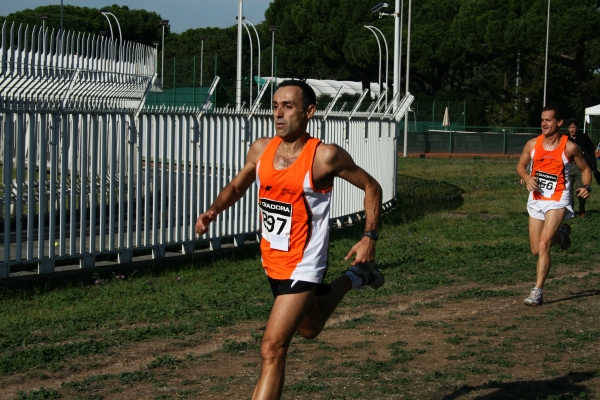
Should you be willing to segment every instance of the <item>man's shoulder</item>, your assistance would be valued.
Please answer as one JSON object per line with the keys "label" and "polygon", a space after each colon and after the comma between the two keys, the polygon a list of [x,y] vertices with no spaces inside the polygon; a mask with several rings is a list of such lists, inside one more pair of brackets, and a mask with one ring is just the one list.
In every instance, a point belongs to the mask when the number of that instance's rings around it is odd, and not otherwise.
{"label": "man's shoulder", "polygon": [[326,144],[322,142],[317,147],[315,155],[315,159],[321,162],[329,162],[333,161],[347,153],[343,148],[335,144]]}
{"label": "man's shoulder", "polygon": [[248,152],[248,161],[258,162],[258,161],[273,138],[264,137],[256,140],[252,143]]}

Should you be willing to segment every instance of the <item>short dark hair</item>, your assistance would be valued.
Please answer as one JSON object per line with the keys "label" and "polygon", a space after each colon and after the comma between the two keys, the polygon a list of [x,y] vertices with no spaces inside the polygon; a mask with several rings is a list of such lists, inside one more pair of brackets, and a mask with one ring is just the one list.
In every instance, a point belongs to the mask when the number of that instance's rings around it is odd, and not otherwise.
{"label": "short dark hair", "polygon": [[302,97],[303,107],[305,111],[309,105],[316,105],[316,95],[314,91],[306,82],[297,80],[285,80],[278,85],[278,88],[287,87],[291,86],[298,87],[302,90]]}
{"label": "short dark hair", "polygon": [[577,127],[579,127],[579,123],[577,119],[575,118],[570,118],[565,121],[565,126],[568,127],[573,124]]}
{"label": "short dark hair", "polygon": [[554,118],[558,121],[563,120],[563,115],[561,109],[556,105],[553,104],[543,107],[542,112],[547,111],[553,111],[554,113]]}

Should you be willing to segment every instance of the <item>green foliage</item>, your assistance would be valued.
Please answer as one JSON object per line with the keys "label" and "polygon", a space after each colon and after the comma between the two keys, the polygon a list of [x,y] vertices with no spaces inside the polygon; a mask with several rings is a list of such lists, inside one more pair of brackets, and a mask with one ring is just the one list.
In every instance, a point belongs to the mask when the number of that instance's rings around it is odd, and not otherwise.
{"label": "green foliage", "polygon": [[32,390],[28,393],[21,391],[18,392],[17,400],[36,400],[53,399],[57,399],[61,397],[59,393],[55,390],[51,388],[46,390],[44,387],[39,387],[41,388]]}
{"label": "green foliage", "polygon": [[[121,28],[123,41],[130,41],[152,46],[152,42],[160,40],[162,36],[162,26],[158,24],[162,17],[155,12],[143,10],[132,10],[125,6],[112,5],[104,8],[116,16]],[[63,12],[63,30],[77,33],[82,32],[98,35],[100,31],[107,31],[110,37],[110,30],[105,16],[100,13],[100,9],[93,8],[64,5]],[[37,26],[41,28],[42,22],[39,18],[39,14],[47,14],[48,18],[44,21],[46,28],[57,33],[60,29],[60,5],[48,5],[16,12],[0,18],[0,24],[5,22],[33,26]],[[119,38],[118,28],[113,20],[111,20],[113,32],[117,41]],[[169,33],[168,25],[165,30],[165,36]]]}

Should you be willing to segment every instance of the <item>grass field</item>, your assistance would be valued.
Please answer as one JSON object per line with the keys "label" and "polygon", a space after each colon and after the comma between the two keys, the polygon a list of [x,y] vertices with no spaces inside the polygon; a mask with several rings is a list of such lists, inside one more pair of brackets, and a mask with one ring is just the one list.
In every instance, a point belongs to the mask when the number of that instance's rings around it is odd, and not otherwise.
{"label": "grass field", "polygon": [[[376,257],[387,281],[381,290],[349,292],[320,338],[312,341],[295,338],[290,351],[284,398],[313,399],[479,398],[584,399],[600,398],[600,370],[598,340],[600,333],[600,266],[597,249],[600,200],[593,190],[586,217],[571,220],[573,245],[568,251],[553,250],[553,265],[543,307],[529,309],[521,304],[535,279],[535,258],[529,253],[525,191],[515,173],[516,160],[468,159],[401,159],[399,163],[399,205],[383,217]],[[249,398],[260,369],[259,343],[272,301],[256,245],[225,256],[199,258],[189,265],[157,265],[149,271],[106,273],[62,283],[4,286],[0,291],[0,399],[190,399]],[[343,257],[363,232],[361,226],[332,230],[329,277],[335,277],[349,268]]]}

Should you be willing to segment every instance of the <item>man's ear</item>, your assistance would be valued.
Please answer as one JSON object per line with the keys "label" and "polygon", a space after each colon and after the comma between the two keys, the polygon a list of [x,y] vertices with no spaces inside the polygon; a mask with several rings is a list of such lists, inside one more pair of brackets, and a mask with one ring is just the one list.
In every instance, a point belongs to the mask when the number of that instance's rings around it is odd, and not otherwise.
{"label": "man's ear", "polygon": [[563,119],[559,120],[558,119],[557,123],[560,128],[563,124],[564,122],[564,121]]}
{"label": "man's ear", "polygon": [[308,117],[309,119],[313,117],[316,111],[316,106],[313,104],[312,104],[308,106],[306,111],[307,115],[307,119]]}

